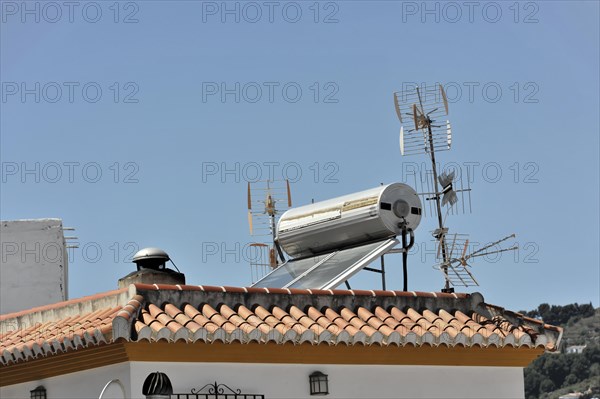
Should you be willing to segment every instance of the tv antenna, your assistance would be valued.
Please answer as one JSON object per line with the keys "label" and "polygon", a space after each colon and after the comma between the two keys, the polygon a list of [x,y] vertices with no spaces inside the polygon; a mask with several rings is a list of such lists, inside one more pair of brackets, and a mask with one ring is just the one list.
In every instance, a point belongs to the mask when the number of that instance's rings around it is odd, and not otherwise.
{"label": "tv antenna", "polygon": [[[445,225],[445,218],[449,213],[458,211],[459,194],[463,201],[462,210],[466,210],[464,202],[466,193],[468,197],[468,209],[470,213],[470,180],[468,174],[466,189],[463,184],[462,173],[458,179],[455,171],[438,173],[436,158],[436,152],[450,150],[452,143],[452,133],[450,121],[445,118],[449,113],[448,101],[443,87],[439,84],[428,86],[412,86],[403,91],[394,93],[394,104],[397,115],[401,123],[400,134],[400,151],[403,156],[422,154],[427,154],[431,162],[431,170],[426,171],[424,180],[420,175],[421,184],[427,184],[428,192],[417,193],[426,201],[433,201],[435,206],[431,213],[436,213],[438,226],[432,233],[437,242],[439,263],[435,267],[440,269],[444,275],[445,285],[441,292],[455,292],[451,286],[473,286],[479,285],[468,268],[468,260],[474,257],[518,249],[516,245],[510,248],[498,249],[489,252],[485,251],[515,235],[514,234],[466,255],[468,240],[465,235],[454,234],[452,240],[448,240],[448,229]],[[462,248],[462,254],[458,256],[453,255],[458,252],[458,248]],[[445,215],[441,209],[446,208]]]}
{"label": "tv antenna", "polygon": [[276,246],[277,221],[280,215],[292,206],[292,200],[289,180],[261,180],[254,182],[248,182],[247,194],[248,219],[250,234],[254,236],[270,237],[264,238],[263,242],[255,242],[249,245],[255,250],[254,256],[250,260],[253,282],[261,278],[266,274],[279,266],[284,259],[278,259],[278,253]]}
{"label": "tv antenna", "polygon": [[[510,235],[494,242],[488,244],[479,249],[474,249],[467,254],[469,247],[469,240],[465,234],[456,234],[450,235],[444,235],[446,241],[445,246],[448,250],[448,256],[449,260],[445,263],[440,263],[434,266],[435,269],[442,270],[446,267],[447,273],[444,273],[446,281],[454,286],[460,285],[466,287],[479,285],[470,270],[471,266],[468,262],[474,258],[518,249],[517,245],[507,248],[500,248],[499,244],[517,236],[514,234]],[[438,249],[437,259],[440,260],[439,250],[441,245]]]}

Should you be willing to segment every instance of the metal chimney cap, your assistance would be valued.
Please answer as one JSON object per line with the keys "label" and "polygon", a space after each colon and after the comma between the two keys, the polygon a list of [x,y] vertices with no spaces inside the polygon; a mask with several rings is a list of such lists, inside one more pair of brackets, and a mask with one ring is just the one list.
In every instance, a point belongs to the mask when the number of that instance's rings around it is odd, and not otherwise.
{"label": "metal chimney cap", "polygon": [[149,247],[151,248],[145,248],[140,250],[134,255],[132,259],[134,263],[148,259],[157,259],[164,260],[165,262],[170,260],[169,255],[164,251],[158,248]]}

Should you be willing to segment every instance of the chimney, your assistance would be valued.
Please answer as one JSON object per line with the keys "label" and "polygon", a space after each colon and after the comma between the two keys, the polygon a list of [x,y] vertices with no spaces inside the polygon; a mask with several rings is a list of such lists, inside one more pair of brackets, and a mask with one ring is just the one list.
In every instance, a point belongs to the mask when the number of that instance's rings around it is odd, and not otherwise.
{"label": "chimney", "polygon": [[170,269],[165,266],[166,262],[171,260],[169,256],[164,250],[156,248],[144,248],[136,253],[133,258],[133,262],[137,264],[137,270],[120,279],[118,283],[119,288],[127,287],[133,283],[156,284],[185,284],[185,275],[177,271]]}

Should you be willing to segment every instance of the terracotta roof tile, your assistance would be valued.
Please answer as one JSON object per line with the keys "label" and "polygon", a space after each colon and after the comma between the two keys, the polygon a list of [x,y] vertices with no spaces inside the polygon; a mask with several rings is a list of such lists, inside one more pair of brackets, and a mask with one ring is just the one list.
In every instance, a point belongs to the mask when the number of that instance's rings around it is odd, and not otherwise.
{"label": "terracotta roof tile", "polygon": [[340,313],[342,317],[356,328],[363,332],[366,336],[370,337],[376,334],[377,330],[370,326],[362,320],[353,312],[347,308],[343,308]]}
{"label": "terracotta roof tile", "polygon": [[201,286],[203,291],[208,292],[225,292],[225,291],[224,287],[210,286]]}
{"label": "terracotta roof tile", "polygon": [[272,310],[272,315],[285,324],[285,326],[296,331],[299,335],[304,333],[309,329],[304,326],[295,318],[280,308],[276,306]]}
{"label": "terracotta roof tile", "polygon": [[264,288],[265,292],[271,294],[291,294],[290,290],[286,288]]}
{"label": "terracotta roof tile", "polygon": [[392,297],[396,296],[395,292],[393,291],[376,290],[372,291],[374,292],[375,296],[381,297],[385,297],[388,296]]}
{"label": "terracotta roof tile", "polygon": [[193,305],[186,304],[184,308],[184,315],[188,317],[196,324],[207,330],[211,334],[215,333],[219,328],[219,326],[213,322],[203,314],[197,309],[192,306]]}
{"label": "terracotta roof tile", "polygon": [[374,292],[370,290],[350,290],[351,294],[357,296],[375,296]]}
{"label": "terracotta roof tile", "polygon": [[225,286],[223,287],[225,292],[232,292],[243,293],[247,292],[247,289],[243,287],[233,287]]}
{"label": "terracotta roof tile", "polygon": [[238,329],[239,329],[246,334],[253,334],[256,330],[256,333],[260,334],[257,329],[239,315],[232,309],[229,306],[222,304],[219,309],[220,313],[230,322]]}
{"label": "terracotta roof tile", "polygon": [[359,330],[351,325],[345,320],[336,312],[331,308],[326,308],[324,314],[324,315],[328,321],[330,321],[336,325],[341,330],[345,331],[352,336]]}
{"label": "terracotta roof tile", "polygon": [[128,290],[119,290],[12,314],[0,316],[0,363],[5,365],[30,359],[112,342],[117,339],[158,341],[249,342],[352,344],[400,345],[525,346],[539,346],[551,351],[557,349],[562,335],[561,329],[484,302],[480,294],[454,294],[392,291],[279,289],[177,285],[135,284]]}

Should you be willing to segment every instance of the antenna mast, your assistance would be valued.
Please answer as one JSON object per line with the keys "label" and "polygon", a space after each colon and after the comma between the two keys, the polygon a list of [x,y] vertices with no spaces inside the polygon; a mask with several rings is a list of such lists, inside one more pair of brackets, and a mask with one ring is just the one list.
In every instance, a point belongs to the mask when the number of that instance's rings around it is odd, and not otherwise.
{"label": "antenna mast", "polygon": [[[410,129],[405,136],[403,126],[400,133],[400,147],[402,155],[422,153],[428,153],[432,164],[433,182],[434,193],[425,193],[433,196],[425,200],[434,200],[435,204],[438,223],[438,228],[433,232],[433,236],[438,242],[443,262],[443,272],[447,277],[448,273],[447,267],[448,257],[445,239],[445,235],[448,229],[445,228],[442,211],[442,196],[444,192],[439,189],[439,179],[435,155],[436,149],[443,150],[450,149],[451,141],[451,133],[449,121],[442,125],[435,125],[431,115],[441,114],[442,106],[446,116],[448,112],[448,104],[442,85],[436,87],[425,87],[425,96],[433,95],[435,99],[431,102],[424,101],[419,87],[400,93],[401,99],[398,98],[398,93],[394,93],[394,101],[399,119],[403,122],[402,114],[410,116],[414,124],[414,129]],[[447,278],[442,292],[454,292]],[[431,111],[426,112],[425,106],[433,107]],[[438,89],[443,103],[439,103]],[[403,106],[407,106],[408,109],[402,110]]]}
{"label": "antenna mast", "polygon": [[[432,129],[432,121],[428,114],[424,114],[423,104],[419,88],[416,86],[416,91],[419,99],[419,103],[421,110],[421,117],[427,126],[428,135],[429,149],[432,164],[432,168],[435,191],[435,198],[437,214],[439,229],[435,237],[438,241],[440,245],[444,264],[448,261],[447,256],[444,237],[445,232],[444,229],[441,205],[437,171],[435,155],[434,141]],[[446,278],[445,286],[442,292],[452,292],[449,281]],[[444,267],[443,271],[446,276],[448,275],[447,266],[442,266]],[[443,96],[446,109],[447,111],[447,102],[446,102],[445,93]],[[443,93],[443,89],[440,84],[440,92]],[[416,111],[416,106],[413,104],[413,110]],[[415,118],[416,123],[416,112],[414,112]]]}
{"label": "antenna mast", "polygon": [[[450,248],[446,240],[449,229],[444,226],[443,207],[448,204],[447,214],[452,210],[459,211],[454,206],[458,201],[457,192],[461,194],[464,203],[464,194],[469,193],[469,211],[470,209],[470,193],[469,180],[467,175],[467,189],[463,188],[462,177],[455,179],[455,172],[438,174],[435,152],[449,150],[452,142],[450,122],[436,124],[437,120],[448,113],[448,101],[443,87],[439,84],[432,86],[425,86],[421,89],[417,85],[402,92],[394,92],[394,102],[397,115],[402,125],[400,131],[400,150],[402,155],[407,155],[428,153],[431,161],[431,177],[434,182],[429,183],[430,174],[426,174],[427,187],[434,191],[418,193],[426,200],[434,200],[438,224],[438,228],[431,233],[437,242],[438,250],[438,259],[441,252],[441,263],[435,266],[443,272],[445,283],[442,292],[455,292],[451,285],[461,285],[466,286],[479,285],[469,270],[467,260],[474,257],[517,249],[516,245],[510,248],[496,250],[489,252],[485,251],[510,238],[514,237],[514,234],[486,246],[466,256],[468,241],[463,234],[454,234],[454,238]],[[460,257],[452,257],[457,244],[464,243],[464,248]],[[405,132],[403,118],[407,115],[412,121],[410,128]],[[459,180],[461,189],[454,190],[453,184]]]}
{"label": "antenna mast", "polygon": [[[250,260],[253,282],[261,278],[273,269],[277,268],[281,263],[285,262],[282,252],[279,248],[276,238],[277,230],[277,223],[279,215],[292,206],[290,185],[288,180],[262,180],[252,183],[248,182],[247,192],[248,214],[248,219],[251,236],[266,236],[270,237],[269,242],[254,242],[250,246],[255,248],[258,253],[257,259]],[[285,205],[281,205],[282,201]]]}

